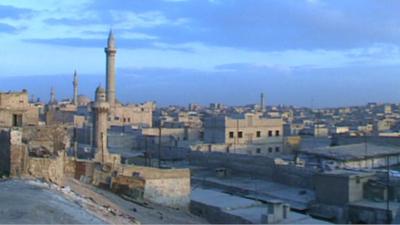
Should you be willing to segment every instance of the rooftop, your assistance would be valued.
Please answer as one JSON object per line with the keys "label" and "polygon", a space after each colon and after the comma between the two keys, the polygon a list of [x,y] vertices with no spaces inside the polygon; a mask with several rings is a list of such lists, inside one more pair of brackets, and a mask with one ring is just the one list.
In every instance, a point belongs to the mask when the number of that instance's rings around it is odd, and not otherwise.
{"label": "rooftop", "polygon": [[320,156],[321,157],[326,158],[343,161],[357,160],[382,156],[392,155],[396,155],[400,154],[400,150],[398,147],[390,146],[382,146],[369,143],[367,144],[362,143],[358,144],[354,144],[329,147],[325,147],[310,149],[301,149],[300,152],[303,153]]}

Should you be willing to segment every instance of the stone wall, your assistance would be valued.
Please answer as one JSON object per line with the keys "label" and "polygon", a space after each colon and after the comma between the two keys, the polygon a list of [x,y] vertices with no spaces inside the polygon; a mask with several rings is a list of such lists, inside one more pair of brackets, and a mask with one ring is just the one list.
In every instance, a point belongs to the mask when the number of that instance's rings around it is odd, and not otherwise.
{"label": "stone wall", "polygon": [[11,148],[10,167],[10,175],[13,177],[20,177],[26,174],[27,162],[29,158],[27,148],[25,145],[13,145]]}
{"label": "stone wall", "polygon": [[194,151],[189,154],[190,164],[210,168],[215,168],[224,167],[229,169],[234,173],[246,175],[252,174],[251,175],[257,178],[269,179],[283,184],[305,188],[313,188],[313,182],[312,177],[317,171],[311,169],[299,167],[292,165],[276,165],[273,159],[268,157],[245,155],[213,152],[211,153],[206,153]]}
{"label": "stone wall", "polygon": [[137,176],[142,177],[145,181],[144,195],[144,199],[158,204],[165,205],[172,207],[181,208],[187,208],[190,202],[191,187],[190,176],[190,170],[186,169],[170,169],[166,170],[154,168],[133,166],[123,166],[120,171],[120,174],[124,176]]}
{"label": "stone wall", "polygon": [[52,182],[59,185],[63,185],[64,177],[64,156],[62,155],[58,157],[53,159],[49,158],[38,158],[30,157],[28,161],[27,168],[27,174],[33,177],[45,179],[47,181]]}

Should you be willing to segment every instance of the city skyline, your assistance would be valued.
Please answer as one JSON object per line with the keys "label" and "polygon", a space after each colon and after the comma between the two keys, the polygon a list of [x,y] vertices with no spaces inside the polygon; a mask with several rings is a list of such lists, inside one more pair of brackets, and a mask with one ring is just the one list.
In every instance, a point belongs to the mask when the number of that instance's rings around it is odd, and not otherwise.
{"label": "city skyline", "polygon": [[[93,84],[106,83],[102,77],[105,73],[103,48],[105,47],[108,30],[111,26],[116,34],[118,51],[117,66],[117,80],[123,77],[130,81],[130,88],[118,81],[117,86],[121,91],[119,98],[125,102],[155,100],[163,105],[174,104],[221,102],[231,105],[246,104],[256,102],[260,92],[266,93],[267,104],[289,104],[305,106],[315,105],[320,107],[363,104],[370,101],[395,102],[400,98],[400,93],[395,84],[400,82],[398,77],[400,24],[396,16],[396,9],[399,3],[395,1],[363,1],[363,9],[359,8],[357,1],[345,2],[316,0],[292,1],[255,1],[250,3],[238,1],[170,1],[164,0],[128,3],[86,0],[82,1],[59,1],[47,0],[35,5],[26,0],[10,1],[0,2],[0,33],[4,47],[0,79],[4,83],[0,88],[5,91],[11,88],[7,81],[23,76],[33,77],[24,87],[19,83],[10,85],[17,90],[25,88],[38,97],[46,99],[54,82],[60,98],[71,98],[70,78],[76,68],[80,77],[96,76],[93,81],[81,83],[80,94],[92,95]],[[57,75],[63,75],[65,83],[57,85]],[[35,83],[42,74],[47,83]],[[134,98],[128,91],[135,91]],[[364,18],[374,12],[375,16]],[[348,96],[349,89],[353,95]]]}

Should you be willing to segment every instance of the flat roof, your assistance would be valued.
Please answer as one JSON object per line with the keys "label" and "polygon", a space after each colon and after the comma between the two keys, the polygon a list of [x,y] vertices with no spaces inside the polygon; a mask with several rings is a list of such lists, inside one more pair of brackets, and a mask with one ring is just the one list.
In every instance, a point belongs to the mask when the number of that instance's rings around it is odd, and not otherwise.
{"label": "flat roof", "polygon": [[357,176],[360,177],[367,177],[372,176],[376,173],[369,172],[357,171],[351,170],[335,169],[337,170],[328,171],[318,174],[321,175],[330,175],[334,176],[351,177]]}
{"label": "flat roof", "polygon": [[311,149],[302,149],[298,151],[302,153],[313,155],[336,160],[344,161],[359,160],[367,158],[371,158],[383,156],[394,155],[400,155],[400,148],[396,146],[384,146],[368,143],[367,145],[363,143],[358,143],[360,144],[355,144],[335,146],[323,147]]}
{"label": "flat roof", "polygon": [[200,202],[204,204],[217,207],[222,209],[223,210],[231,210],[239,208],[245,208],[255,206],[259,206],[264,205],[260,202],[256,201],[236,196],[224,193],[219,191],[208,189],[197,188],[192,191],[191,196],[191,200],[194,201]]}
{"label": "flat roof", "polygon": [[[238,216],[252,222],[252,223],[259,224],[261,223],[261,218],[262,214],[266,214],[268,211],[268,204],[261,203],[261,202],[237,196],[228,194],[217,190],[197,188],[192,191],[192,201],[196,201],[211,206],[220,208],[223,211],[232,215]],[[278,223],[291,224],[295,223],[304,224],[327,224],[327,222],[315,219],[307,215],[301,214],[296,212],[290,211],[287,218]]]}

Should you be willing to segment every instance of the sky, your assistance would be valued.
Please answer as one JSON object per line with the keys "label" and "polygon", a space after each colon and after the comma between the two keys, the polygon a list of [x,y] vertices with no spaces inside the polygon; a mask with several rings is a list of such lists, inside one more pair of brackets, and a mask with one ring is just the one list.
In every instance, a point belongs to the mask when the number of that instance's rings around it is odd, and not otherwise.
{"label": "sky", "polygon": [[72,93],[71,82],[73,71],[77,69],[80,80],[80,94],[92,96],[96,85],[105,84],[105,58],[104,49],[109,29],[113,29],[117,43],[117,96],[123,102],[143,102],[151,99],[162,105],[220,102],[232,105],[256,103],[261,92],[265,93],[267,104],[286,104],[323,107],[364,104],[372,101],[397,103],[400,99],[400,15],[400,1],[393,0],[188,0],[14,0],[0,0],[0,90],[27,88],[30,93],[43,99],[48,99],[50,87],[55,86],[58,98],[69,98]]}

